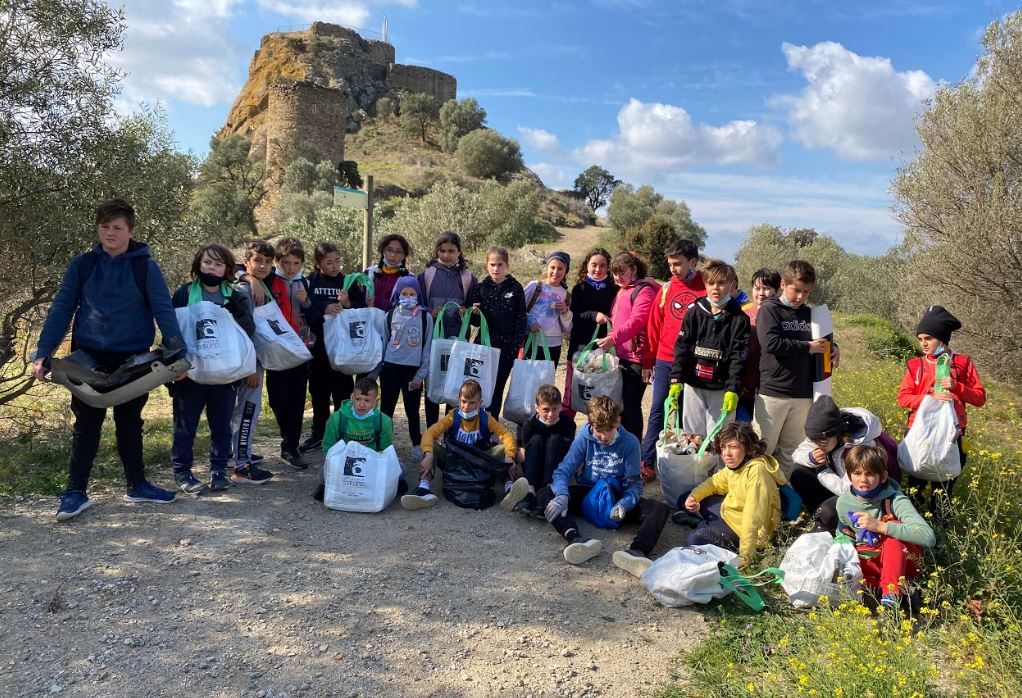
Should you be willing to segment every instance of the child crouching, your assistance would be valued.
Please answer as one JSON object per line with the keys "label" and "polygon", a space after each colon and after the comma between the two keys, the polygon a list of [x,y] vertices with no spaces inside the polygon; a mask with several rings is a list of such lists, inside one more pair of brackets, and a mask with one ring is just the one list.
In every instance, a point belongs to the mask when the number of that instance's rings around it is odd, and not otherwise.
{"label": "child crouching", "polygon": [[552,483],[538,494],[538,505],[543,508],[547,519],[568,544],[563,551],[564,560],[572,564],[582,564],[602,552],[602,542],[597,539],[584,539],[573,515],[582,511],[583,501],[599,480],[614,477],[621,483],[623,493],[611,510],[610,518],[615,521],[639,521],[640,526],[628,550],[616,552],[612,558],[615,565],[638,576],[650,565],[649,557],[667,520],[669,511],[663,502],[642,498],[643,484],[640,473],[640,447],[638,438],[621,426],[621,406],[609,396],[596,396],[589,404],[589,422],[575,438],[566,456],[554,472]]}
{"label": "child crouching", "polygon": [[[766,444],[757,435],[751,426],[743,423],[729,423],[721,430],[713,441],[712,451],[719,454],[725,467],[695,487],[685,501],[685,510],[701,515],[702,521],[688,536],[687,545],[712,544],[739,552],[738,566],[748,561],[759,545],[767,543],[781,519],[779,487],[788,483],[774,457],[765,454]],[[715,495],[723,495],[719,516],[708,506],[702,506],[701,501]]]}
{"label": "child crouching", "polygon": [[850,490],[838,497],[837,508],[843,531],[856,540],[856,547],[859,552],[864,586],[881,594],[880,603],[886,607],[898,607],[901,601],[902,581],[912,579],[917,573],[922,550],[936,544],[933,530],[894,481],[888,479],[886,450],[873,446],[855,446],[848,451],[845,457],[846,472],[851,484]]}

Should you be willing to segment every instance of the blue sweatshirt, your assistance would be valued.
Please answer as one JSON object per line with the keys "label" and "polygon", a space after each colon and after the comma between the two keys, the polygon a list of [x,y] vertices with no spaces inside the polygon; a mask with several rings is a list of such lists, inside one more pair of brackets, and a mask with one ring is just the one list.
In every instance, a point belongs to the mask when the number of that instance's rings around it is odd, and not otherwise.
{"label": "blue sweatshirt", "polygon": [[[91,252],[98,256],[89,278],[82,281],[79,270],[86,253],[73,256],[47,314],[34,358],[50,359],[62,342],[73,319],[72,335],[75,348],[106,352],[137,353],[150,350],[155,337],[153,319],[159,326],[165,342],[174,337],[183,342],[168,288],[159,266],[150,257],[148,245],[132,240],[127,251],[115,257],[109,256],[98,242]],[[147,259],[146,283],[148,303],[136,283],[132,259],[140,257]]]}
{"label": "blue sweatshirt", "polygon": [[579,485],[593,486],[598,480],[615,476],[622,485],[624,492],[619,502],[628,511],[636,505],[643,492],[643,482],[640,475],[640,444],[635,436],[619,425],[616,440],[609,445],[604,445],[594,436],[591,424],[585,424],[574,440],[568,453],[554,472],[551,487],[554,495],[567,495],[573,477]]}

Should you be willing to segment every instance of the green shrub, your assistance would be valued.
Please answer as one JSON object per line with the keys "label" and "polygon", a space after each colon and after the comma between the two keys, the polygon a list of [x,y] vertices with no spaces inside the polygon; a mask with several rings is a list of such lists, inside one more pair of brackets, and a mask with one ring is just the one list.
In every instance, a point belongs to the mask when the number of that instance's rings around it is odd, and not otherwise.
{"label": "green shrub", "polygon": [[917,344],[912,336],[891,322],[875,315],[864,314],[846,315],[845,324],[862,330],[863,344],[868,351],[877,357],[897,359],[903,361],[916,355]]}
{"label": "green shrub", "polygon": [[471,132],[460,138],[456,152],[456,159],[460,168],[468,175],[481,178],[498,178],[517,171],[524,167],[519,145],[515,140],[506,138],[489,129],[481,129]]}

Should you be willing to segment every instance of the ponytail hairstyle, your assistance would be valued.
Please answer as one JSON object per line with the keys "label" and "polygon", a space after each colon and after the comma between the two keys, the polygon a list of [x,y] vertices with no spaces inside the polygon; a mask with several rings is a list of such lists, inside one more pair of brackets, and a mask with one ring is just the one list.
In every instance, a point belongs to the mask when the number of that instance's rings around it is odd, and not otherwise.
{"label": "ponytail hairstyle", "polygon": [[612,258],[611,254],[605,249],[601,247],[596,247],[591,249],[583,259],[577,274],[577,284],[583,284],[587,276],[588,262],[595,256],[602,256],[607,260],[608,268],[608,277],[610,273],[610,266]]}
{"label": "ponytail hairstyle", "polygon": [[635,269],[635,279],[645,279],[648,275],[648,265],[636,254],[629,251],[622,251],[615,255],[611,262],[610,269],[611,273],[621,273],[628,269]]}
{"label": "ponytail hairstyle", "polygon": [[434,246],[434,252],[433,261],[437,261],[438,257],[439,249],[441,245],[448,244],[455,246],[458,250],[459,256],[457,267],[460,271],[466,269],[468,265],[463,255],[463,248],[461,239],[459,234],[453,231],[444,231],[436,240]]}

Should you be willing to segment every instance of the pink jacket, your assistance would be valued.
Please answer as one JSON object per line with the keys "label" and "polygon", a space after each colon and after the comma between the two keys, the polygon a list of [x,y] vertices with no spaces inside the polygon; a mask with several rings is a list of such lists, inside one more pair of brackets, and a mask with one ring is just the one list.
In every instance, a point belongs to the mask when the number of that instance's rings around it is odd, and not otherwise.
{"label": "pink jacket", "polygon": [[[611,313],[616,351],[620,359],[641,364],[648,349],[647,322],[660,290],[660,285],[651,278],[647,278],[635,281],[619,289]],[[637,294],[633,304],[632,297],[638,283],[643,285]]]}

